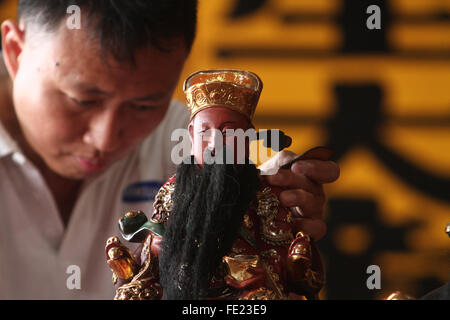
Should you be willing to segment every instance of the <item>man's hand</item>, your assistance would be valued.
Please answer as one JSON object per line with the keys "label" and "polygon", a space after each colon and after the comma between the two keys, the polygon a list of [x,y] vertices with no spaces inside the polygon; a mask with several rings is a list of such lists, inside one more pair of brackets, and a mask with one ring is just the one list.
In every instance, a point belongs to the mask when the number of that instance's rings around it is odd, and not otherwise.
{"label": "man's hand", "polygon": [[281,151],[258,168],[262,170],[278,171],[276,174],[263,176],[269,184],[276,186],[283,187],[287,189],[280,194],[280,201],[286,207],[294,207],[299,206],[302,213],[302,218],[293,218],[294,234],[301,230],[310,235],[315,241],[321,239],[326,233],[326,225],[323,220],[324,207],[326,199],[323,189],[323,184],[333,182],[338,179],[340,172],[339,166],[334,161],[314,160],[300,160],[294,163],[290,169],[278,169],[283,165],[294,159],[298,155],[289,151]]}

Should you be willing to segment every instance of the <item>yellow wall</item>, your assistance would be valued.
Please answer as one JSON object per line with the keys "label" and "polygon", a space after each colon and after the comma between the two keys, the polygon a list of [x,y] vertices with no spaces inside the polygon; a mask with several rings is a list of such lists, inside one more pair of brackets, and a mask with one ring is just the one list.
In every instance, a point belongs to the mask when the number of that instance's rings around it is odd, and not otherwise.
{"label": "yellow wall", "polygon": [[[337,107],[333,86],[337,83],[357,84],[370,82],[380,85],[384,93],[382,104],[386,119],[379,127],[379,141],[418,168],[447,180],[447,185],[450,178],[450,34],[450,21],[411,24],[404,20],[394,18],[387,34],[388,45],[395,51],[391,54],[333,54],[321,56],[256,58],[252,57],[223,58],[216,54],[218,48],[234,47],[241,48],[256,47],[293,49],[302,47],[320,52],[336,52],[342,43],[342,31],[333,20],[320,23],[283,24],[279,17],[283,13],[299,12],[327,16],[338,15],[344,4],[340,1],[267,0],[262,8],[249,15],[237,20],[226,18],[236,1],[222,0],[204,1],[200,2],[198,37],[182,78],[196,70],[208,68],[242,68],[258,73],[264,82],[264,88],[257,111],[256,125],[261,128],[280,128],[295,139],[291,150],[300,153],[311,147],[327,143],[327,129],[323,122],[333,116]],[[368,199],[378,206],[377,216],[386,228],[397,227],[417,220],[419,227],[406,231],[403,237],[406,246],[405,250],[391,250],[385,245],[372,254],[371,264],[379,264],[382,274],[382,289],[370,293],[372,298],[386,297],[390,291],[399,290],[418,296],[449,280],[450,264],[450,240],[444,232],[445,224],[450,221],[450,189],[447,200],[438,199],[404,182],[366,146],[351,148],[339,161],[342,173],[339,181],[326,187],[328,199]],[[338,251],[351,257],[362,253],[376,238],[361,223],[329,230],[326,240]],[[439,10],[450,14],[450,1],[398,1],[390,1],[390,12],[397,17],[431,14]],[[445,58],[411,58],[405,53],[420,50],[430,54],[448,52]],[[289,121],[282,122],[290,117],[319,119],[297,125]],[[438,125],[408,124],[408,118],[420,122],[429,118]],[[326,260],[332,256],[328,252],[322,252]],[[180,89],[176,96],[183,100],[183,95]],[[342,270],[342,277],[353,277]],[[270,121],[270,116],[277,116],[277,120]],[[343,286],[342,296],[347,297]],[[360,265],[364,272],[367,265]]]}
{"label": "yellow wall", "polygon": [[0,22],[6,19],[15,18],[16,16],[16,0],[12,1],[13,0],[2,0],[4,1],[0,1]]}

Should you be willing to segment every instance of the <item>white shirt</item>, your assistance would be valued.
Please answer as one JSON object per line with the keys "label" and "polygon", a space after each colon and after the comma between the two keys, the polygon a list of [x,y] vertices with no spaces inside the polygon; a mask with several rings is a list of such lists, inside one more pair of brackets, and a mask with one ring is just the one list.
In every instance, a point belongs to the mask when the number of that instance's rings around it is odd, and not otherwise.
{"label": "white shirt", "polygon": [[[148,216],[152,211],[153,198],[160,186],[176,171],[176,166],[171,160],[171,149],[177,142],[171,142],[172,130],[179,128],[187,128],[189,113],[182,103],[173,100],[165,118],[155,131],[134,151],[126,158],[115,164],[99,177],[91,181],[85,181],[66,230],[50,191],[41,175],[34,165],[27,160],[14,141],[0,124],[0,299],[113,299],[115,291],[112,281],[112,274],[106,262],[104,249],[107,238],[114,235],[120,235],[117,223],[118,219],[128,211],[134,209],[143,210]],[[78,269],[82,279],[77,283]],[[80,289],[75,288],[79,282]]]}

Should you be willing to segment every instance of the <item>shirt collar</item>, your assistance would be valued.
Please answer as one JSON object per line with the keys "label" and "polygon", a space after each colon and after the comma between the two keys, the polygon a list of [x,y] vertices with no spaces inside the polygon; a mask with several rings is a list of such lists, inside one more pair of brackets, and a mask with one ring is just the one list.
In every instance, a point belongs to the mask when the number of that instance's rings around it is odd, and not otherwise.
{"label": "shirt collar", "polygon": [[0,121],[0,158],[2,158],[7,156],[15,152],[21,151],[20,150],[20,148],[19,148],[17,143],[9,134],[6,130],[2,123]]}

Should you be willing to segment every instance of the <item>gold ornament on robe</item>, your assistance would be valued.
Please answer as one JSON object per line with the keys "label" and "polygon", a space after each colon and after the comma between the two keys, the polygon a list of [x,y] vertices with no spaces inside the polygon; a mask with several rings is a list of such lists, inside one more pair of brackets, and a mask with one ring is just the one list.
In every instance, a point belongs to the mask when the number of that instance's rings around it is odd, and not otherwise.
{"label": "gold ornament on robe", "polygon": [[383,300],[415,300],[415,298],[409,295],[399,291],[397,291],[391,294]]}
{"label": "gold ornament on robe", "polygon": [[293,292],[303,294],[309,299],[319,299],[318,294],[324,285],[325,284],[324,273],[321,265],[316,266],[316,271],[313,267],[313,256],[311,238],[306,234],[302,232],[298,232],[295,239],[291,243],[287,259],[287,272],[290,286]]}
{"label": "gold ornament on robe", "polygon": [[256,268],[259,264],[259,257],[256,255],[237,255],[233,257],[231,256],[224,256],[223,259],[227,266],[231,277],[238,281],[244,281],[250,279],[254,275],[248,271],[250,267]]}

